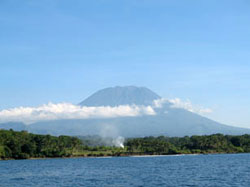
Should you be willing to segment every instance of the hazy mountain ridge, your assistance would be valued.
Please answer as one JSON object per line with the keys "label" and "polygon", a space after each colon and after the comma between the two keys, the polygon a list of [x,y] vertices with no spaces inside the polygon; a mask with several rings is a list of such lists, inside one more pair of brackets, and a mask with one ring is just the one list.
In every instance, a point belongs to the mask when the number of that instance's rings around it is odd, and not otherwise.
{"label": "hazy mountain ridge", "polygon": [[7,130],[12,129],[16,131],[28,130],[27,129],[28,126],[21,122],[8,122],[6,123],[0,123],[0,129],[5,129]]}
{"label": "hazy mountain ridge", "polygon": [[[84,135],[82,136],[91,135],[118,136],[131,137],[154,136],[164,135],[171,136],[179,136],[213,134],[217,133],[237,135],[244,134],[250,134],[250,129],[240,128],[224,125],[199,115],[180,108],[175,108],[171,107],[171,103],[166,102],[161,108],[154,108],[156,115],[146,115],[134,117],[124,117],[108,118],[88,119],[56,120],[36,122],[28,126],[20,123],[10,123],[0,124],[0,128],[19,130],[27,130],[30,132],[42,134],[63,135],[61,134],[70,135]],[[134,104],[137,105],[152,105],[154,100],[162,98],[150,90],[143,87],[138,87],[131,86],[127,87],[116,87],[103,89],[95,93],[79,104],[83,106],[107,106],[130,105]]]}

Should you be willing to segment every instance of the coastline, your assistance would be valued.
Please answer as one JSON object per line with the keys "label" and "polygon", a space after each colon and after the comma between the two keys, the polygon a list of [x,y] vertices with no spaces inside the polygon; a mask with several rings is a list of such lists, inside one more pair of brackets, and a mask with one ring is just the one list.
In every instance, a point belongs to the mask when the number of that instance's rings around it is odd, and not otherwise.
{"label": "coastline", "polygon": [[41,159],[62,158],[74,158],[117,157],[144,157],[161,156],[172,155],[176,156],[187,155],[212,154],[243,153],[250,153],[250,144],[249,146],[250,135],[243,135],[239,136],[216,134],[213,135],[185,137],[166,137],[162,136],[156,137],[132,138],[126,140],[124,148],[112,146],[97,146],[91,145],[91,142],[98,144],[101,140],[93,138],[89,140],[82,140],[76,137],[64,136],[55,137],[57,136],[31,134],[25,131],[21,132],[10,130],[0,130],[1,141],[0,144],[0,159],[5,160]]}
{"label": "coastline", "polygon": [[153,154],[155,155],[149,154],[130,154],[124,155],[126,154],[121,155],[105,156],[106,155],[90,156],[84,155],[64,157],[32,157],[24,159],[13,159],[15,158],[1,159],[0,157],[0,161],[17,160],[39,160],[56,159],[63,159],[80,158],[106,158],[123,157],[132,157],[136,158],[151,157],[160,157],[177,156],[191,156],[206,155],[210,155],[227,154],[250,154],[248,153],[231,153],[221,152],[219,153],[199,153],[181,154]]}

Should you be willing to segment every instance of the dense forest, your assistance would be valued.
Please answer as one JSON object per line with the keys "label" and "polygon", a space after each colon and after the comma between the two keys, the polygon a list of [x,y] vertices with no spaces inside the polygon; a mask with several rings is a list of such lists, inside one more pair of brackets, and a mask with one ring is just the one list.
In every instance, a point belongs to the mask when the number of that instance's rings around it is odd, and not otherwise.
{"label": "dense forest", "polygon": [[112,146],[113,145],[108,146],[106,139],[102,145],[102,138],[97,136],[79,139],[78,137],[62,136],[57,137],[48,135],[37,135],[29,133],[25,131],[18,132],[11,130],[0,130],[0,159],[17,159],[38,158],[55,157],[100,156],[119,156],[142,155],[158,155],[181,154],[190,154],[199,153],[203,154],[216,153],[250,153],[250,135],[235,136],[218,134],[202,136],[180,137],[167,137],[163,136],[155,137],[133,138],[126,139],[124,143],[124,148]]}
{"label": "dense forest", "polygon": [[29,133],[25,131],[18,132],[11,130],[0,130],[0,158],[4,159],[7,158],[20,159],[24,159],[34,157],[56,157],[71,156],[74,151],[78,149],[82,146],[82,142],[78,138],[66,136],[62,136],[56,137],[48,135],[36,135]]}
{"label": "dense forest", "polygon": [[213,135],[202,136],[180,137],[166,137],[162,136],[158,137],[133,138],[126,141],[126,146],[128,151],[132,153],[155,154],[182,154],[205,153],[250,153],[250,135],[234,136],[218,134]]}

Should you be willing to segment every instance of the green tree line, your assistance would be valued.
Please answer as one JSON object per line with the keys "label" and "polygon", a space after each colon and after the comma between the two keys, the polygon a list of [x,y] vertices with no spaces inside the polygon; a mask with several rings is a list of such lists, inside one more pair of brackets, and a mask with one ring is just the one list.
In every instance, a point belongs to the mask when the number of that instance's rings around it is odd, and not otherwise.
{"label": "green tree line", "polygon": [[165,137],[163,136],[155,137],[135,138],[127,139],[125,145],[130,153],[147,154],[181,154],[204,153],[250,153],[250,135],[246,135],[236,136],[217,134],[212,135],[195,136],[187,137],[189,136],[181,137]]}
{"label": "green tree line", "polygon": [[[80,139],[76,137],[64,136],[38,135],[26,132],[26,131],[17,132],[12,130],[0,130],[0,159],[23,159],[32,158],[55,157],[87,156],[118,156],[141,155],[164,155],[173,154],[214,153],[250,153],[250,135],[233,136],[229,135],[216,134],[203,136],[167,137],[163,136],[155,137],[133,138],[125,139],[124,148],[118,148],[113,146],[101,145],[101,140],[99,137],[96,141],[96,137],[84,139]],[[92,146],[97,143],[97,146]]]}
{"label": "green tree line", "polygon": [[16,159],[24,159],[34,157],[62,157],[71,156],[75,150],[82,146],[82,142],[78,138],[66,136],[62,136],[56,137],[48,135],[37,135],[29,133],[25,131],[18,132],[11,130],[0,130],[0,158],[5,159],[11,158]]}

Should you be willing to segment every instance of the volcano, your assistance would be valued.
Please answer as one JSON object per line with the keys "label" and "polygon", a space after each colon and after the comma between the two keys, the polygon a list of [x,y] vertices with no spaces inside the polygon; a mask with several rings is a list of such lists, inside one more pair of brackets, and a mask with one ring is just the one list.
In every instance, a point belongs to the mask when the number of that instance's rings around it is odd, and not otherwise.
{"label": "volcano", "polygon": [[128,86],[123,87],[117,86],[115,87],[106,88],[98,91],[78,104],[81,106],[93,107],[106,106],[114,107],[122,105],[141,106],[150,106],[155,110],[155,115],[144,115],[123,117],[87,119],[68,119],[44,121],[37,122],[29,125],[24,125],[20,123],[15,124],[11,123],[0,124],[0,128],[8,129],[9,125],[13,128],[28,130],[29,132],[41,134],[64,135],[100,135],[105,129],[107,134],[117,134],[121,136],[128,137],[159,136],[159,135],[172,136],[179,136],[204,135],[220,133],[233,135],[250,134],[250,129],[234,127],[225,125],[184,109],[173,107],[171,102],[166,102],[160,107],[155,107],[155,101],[161,99],[160,96],[149,89],[144,87]]}

